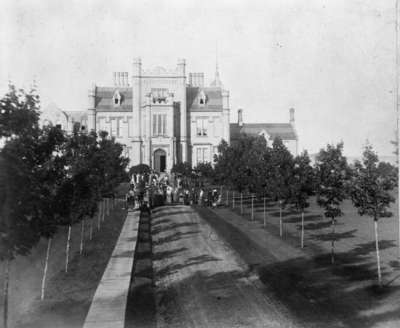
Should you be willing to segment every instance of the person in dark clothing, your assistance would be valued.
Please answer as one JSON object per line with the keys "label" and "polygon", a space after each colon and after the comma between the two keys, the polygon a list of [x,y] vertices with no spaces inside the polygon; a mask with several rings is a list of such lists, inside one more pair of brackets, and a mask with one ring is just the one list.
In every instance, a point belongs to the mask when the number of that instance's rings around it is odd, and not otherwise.
{"label": "person in dark clothing", "polygon": [[146,202],[142,202],[144,203],[140,206],[139,210],[140,209],[141,214],[143,213],[147,213],[150,217],[151,213],[151,210],[149,204]]}

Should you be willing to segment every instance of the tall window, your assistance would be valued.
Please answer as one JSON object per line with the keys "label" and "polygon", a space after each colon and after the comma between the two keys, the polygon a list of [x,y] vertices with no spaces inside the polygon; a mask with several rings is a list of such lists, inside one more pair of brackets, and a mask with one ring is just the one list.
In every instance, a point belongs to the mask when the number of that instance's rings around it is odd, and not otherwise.
{"label": "tall window", "polygon": [[109,132],[108,126],[107,126],[106,122],[106,118],[104,117],[99,117],[98,131],[105,131]]}
{"label": "tall window", "polygon": [[153,114],[153,136],[163,136],[167,134],[166,124],[167,122],[167,114]]}
{"label": "tall window", "polygon": [[117,118],[112,118],[111,120],[110,118],[111,124],[111,130],[110,132],[111,136],[112,136],[116,137],[118,132],[118,122]]}
{"label": "tall window", "polygon": [[197,164],[207,162],[211,162],[210,158],[209,147],[197,147],[196,152],[196,154]]}
{"label": "tall window", "polygon": [[196,132],[197,136],[207,136],[208,120],[208,118],[197,118],[196,123]]}
{"label": "tall window", "polygon": [[221,136],[222,128],[221,123],[221,119],[218,117],[214,117],[213,128],[213,133],[214,137],[218,137]]}

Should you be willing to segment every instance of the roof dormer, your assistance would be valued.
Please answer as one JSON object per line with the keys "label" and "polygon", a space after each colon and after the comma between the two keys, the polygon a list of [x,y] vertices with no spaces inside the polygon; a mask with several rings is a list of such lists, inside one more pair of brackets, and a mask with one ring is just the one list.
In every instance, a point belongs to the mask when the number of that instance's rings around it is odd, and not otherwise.
{"label": "roof dormer", "polygon": [[208,99],[207,96],[203,90],[201,90],[199,94],[199,104],[204,106],[207,102]]}
{"label": "roof dormer", "polygon": [[118,107],[121,106],[122,102],[122,97],[118,89],[114,92],[113,99],[113,105],[114,107]]}

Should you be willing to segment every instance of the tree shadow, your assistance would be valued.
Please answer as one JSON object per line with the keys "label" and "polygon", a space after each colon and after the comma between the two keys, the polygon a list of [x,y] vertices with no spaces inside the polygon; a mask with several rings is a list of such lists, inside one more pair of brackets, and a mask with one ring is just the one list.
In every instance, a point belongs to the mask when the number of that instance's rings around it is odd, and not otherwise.
{"label": "tree shadow", "polygon": [[[305,230],[316,230],[323,229],[327,228],[331,226],[331,222],[329,221],[322,221],[324,222],[313,223],[305,224],[304,227]],[[297,227],[300,231],[301,229],[301,225],[297,225]]]}
{"label": "tree shadow", "polygon": [[[251,270],[257,273],[265,289],[264,292],[268,298],[276,299],[280,303],[285,304],[289,311],[297,317],[304,323],[304,327],[353,327],[357,328],[372,327],[390,320],[400,320],[400,305],[395,304],[395,311],[392,307],[386,311],[381,307],[389,296],[397,295],[400,290],[400,286],[385,287],[384,292],[376,291],[375,284],[377,274],[376,263],[366,256],[366,252],[371,250],[370,243],[358,245],[352,251],[335,253],[335,264],[331,265],[330,253],[314,256],[314,250],[307,256],[279,261],[268,249],[262,248],[237,228],[213,213],[207,213],[204,209],[203,218],[216,229],[230,246],[235,249]],[[388,279],[393,275],[390,270],[383,268],[382,273],[385,286],[391,283]],[[394,243],[385,241],[381,245],[385,247],[390,246]],[[346,233],[345,237],[352,235],[353,231]],[[316,253],[323,252],[319,248]],[[381,309],[375,313],[374,309]]]}
{"label": "tree shadow", "polygon": [[354,237],[354,233],[358,230],[357,229],[353,229],[348,231],[339,233],[337,232],[334,233],[316,234],[311,235],[311,238],[315,240],[324,241],[329,241],[333,240],[337,241],[343,239],[352,238]]}
{"label": "tree shadow", "polygon": [[[318,220],[322,220],[323,219],[322,215],[311,214],[307,215],[308,214],[304,215],[304,222],[314,221]],[[295,217],[290,218],[286,219],[285,220],[286,223],[300,223],[302,219],[301,218],[301,214],[297,213],[298,215]]]}
{"label": "tree shadow", "polygon": [[187,249],[186,247],[182,247],[176,249],[154,253],[153,258],[154,262],[155,261],[172,257],[178,254],[179,253],[186,251]]}
{"label": "tree shadow", "polygon": [[[311,259],[305,258],[298,258],[268,265],[259,267],[258,272],[260,279],[268,290],[284,303],[303,320],[311,325],[316,324],[317,327],[372,327],[378,322],[400,319],[400,307],[395,311],[389,311],[384,314],[372,315],[368,316],[363,314],[366,310],[372,310],[380,305],[383,299],[400,290],[400,286],[388,288],[377,288],[372,284],[360,283],[367,280],[374,280],[376,276],[376,267],[371,263],[358,263],[364,259],[353,254],[337,253],[335,265],[330,264],[330,254],[324,254]],[[391,273],[383,269],[382,275],[384,279]]]}
{"label": "tree shadow", "polygon": [[178,231],[166,237],[161,237],[154,241],[153,242],[154,245],[159,245],[170,242],[176,241],[184,237],[185,236],[187,236],[200,233],[202,231],[197,230],[196,231],[192,231],[182,232]]}
{"label": "tree shadow", "polygon": [[[361,244],[358,244],[351,252],[357,255],[367,255],[372,252],[375,252],[376,248],[375,247],[375,241]],[[395,241],[393,240],[379,240],[379,249],[382,250],[389,248],[395,247],[397,246]]]}
{"label": "tree shadow", "polygon": [[184,227],[198,226],[198,223],[192,222],[183,222],[181,223],[174,223],[166,225],[161,225],[154,227],[153,225],[152,234],[155,235],[156,235],[162,232],[164,232],[168,230],[175,230]]}
{"label": "tree shadow", "polygon": [[171,220],[167,218],[159,219],[157,221],[157,218],[152,217],[153,221],[152,227],[156,226],[169,223],[170,223],[174,222],[172,221]]}
{"label": "tree shadow", "polygon": [[185,263],[171,263],[165,266],[156,272],[156,276],[161,279],[169,275],[173,274],[178,273],[178,271],[193,265],[200,265],[209,262],[211,262],[222,261],[218,258],[214,257],[207,254],[199,256],[193,257],[192,257],[186,260]]}
{"label": "tree shadow", "polygon": [[[294,214],[298,213],[297,212],[289,210],[283,210],[282,213],[282,217],[284,217]],[[280,211],[276,211],[268,213],[269,216],[278,217],[279,219],[280,215]]]}

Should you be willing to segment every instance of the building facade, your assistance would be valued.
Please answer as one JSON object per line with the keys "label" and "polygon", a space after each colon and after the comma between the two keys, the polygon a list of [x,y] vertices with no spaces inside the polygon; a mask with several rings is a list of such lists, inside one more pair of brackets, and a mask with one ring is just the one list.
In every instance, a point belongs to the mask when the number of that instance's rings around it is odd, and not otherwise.
{"label": "building facade", "polygon": [[125,145],[126,156],[129,157],[131,166],[143,163],[148,165],[156,171],[161,172],[170,171],[174,164],[187,161],[194,166],[201,162],[212,162],[218,146],[222,139],[229,142],[230,138],[229,119],[229,92],[223,89],[217,68],[214,81],[207,88],[204,84],[204,73],[189,73],[187,78],[185,59],[178,60],[176,68],[169,70],[159,67],[149,70],[143,69],[141,59],[134,59],[132,73],[130,79],[127,72],[114,72],[114,83],[110,86],[93,86],[89,93],[89,107],[87,111],[87,130],[106,131],[119,142]]}
{"label": "building facade", "polygon": [[230,123],[230,136],[232,141],[233,141],[239,138],[241,134],[244,134],[252,136],[264,136],[269,146],[272,146],[273,140],[278,137],[281,139],[292,155],[296,156],[298,153],[298,136],[295,127],[295,111],[292,107],[289,111],[289,123],[244,123],[243,118],[243,110],[241,109],[238,110],[238,119],[237,123]]}

